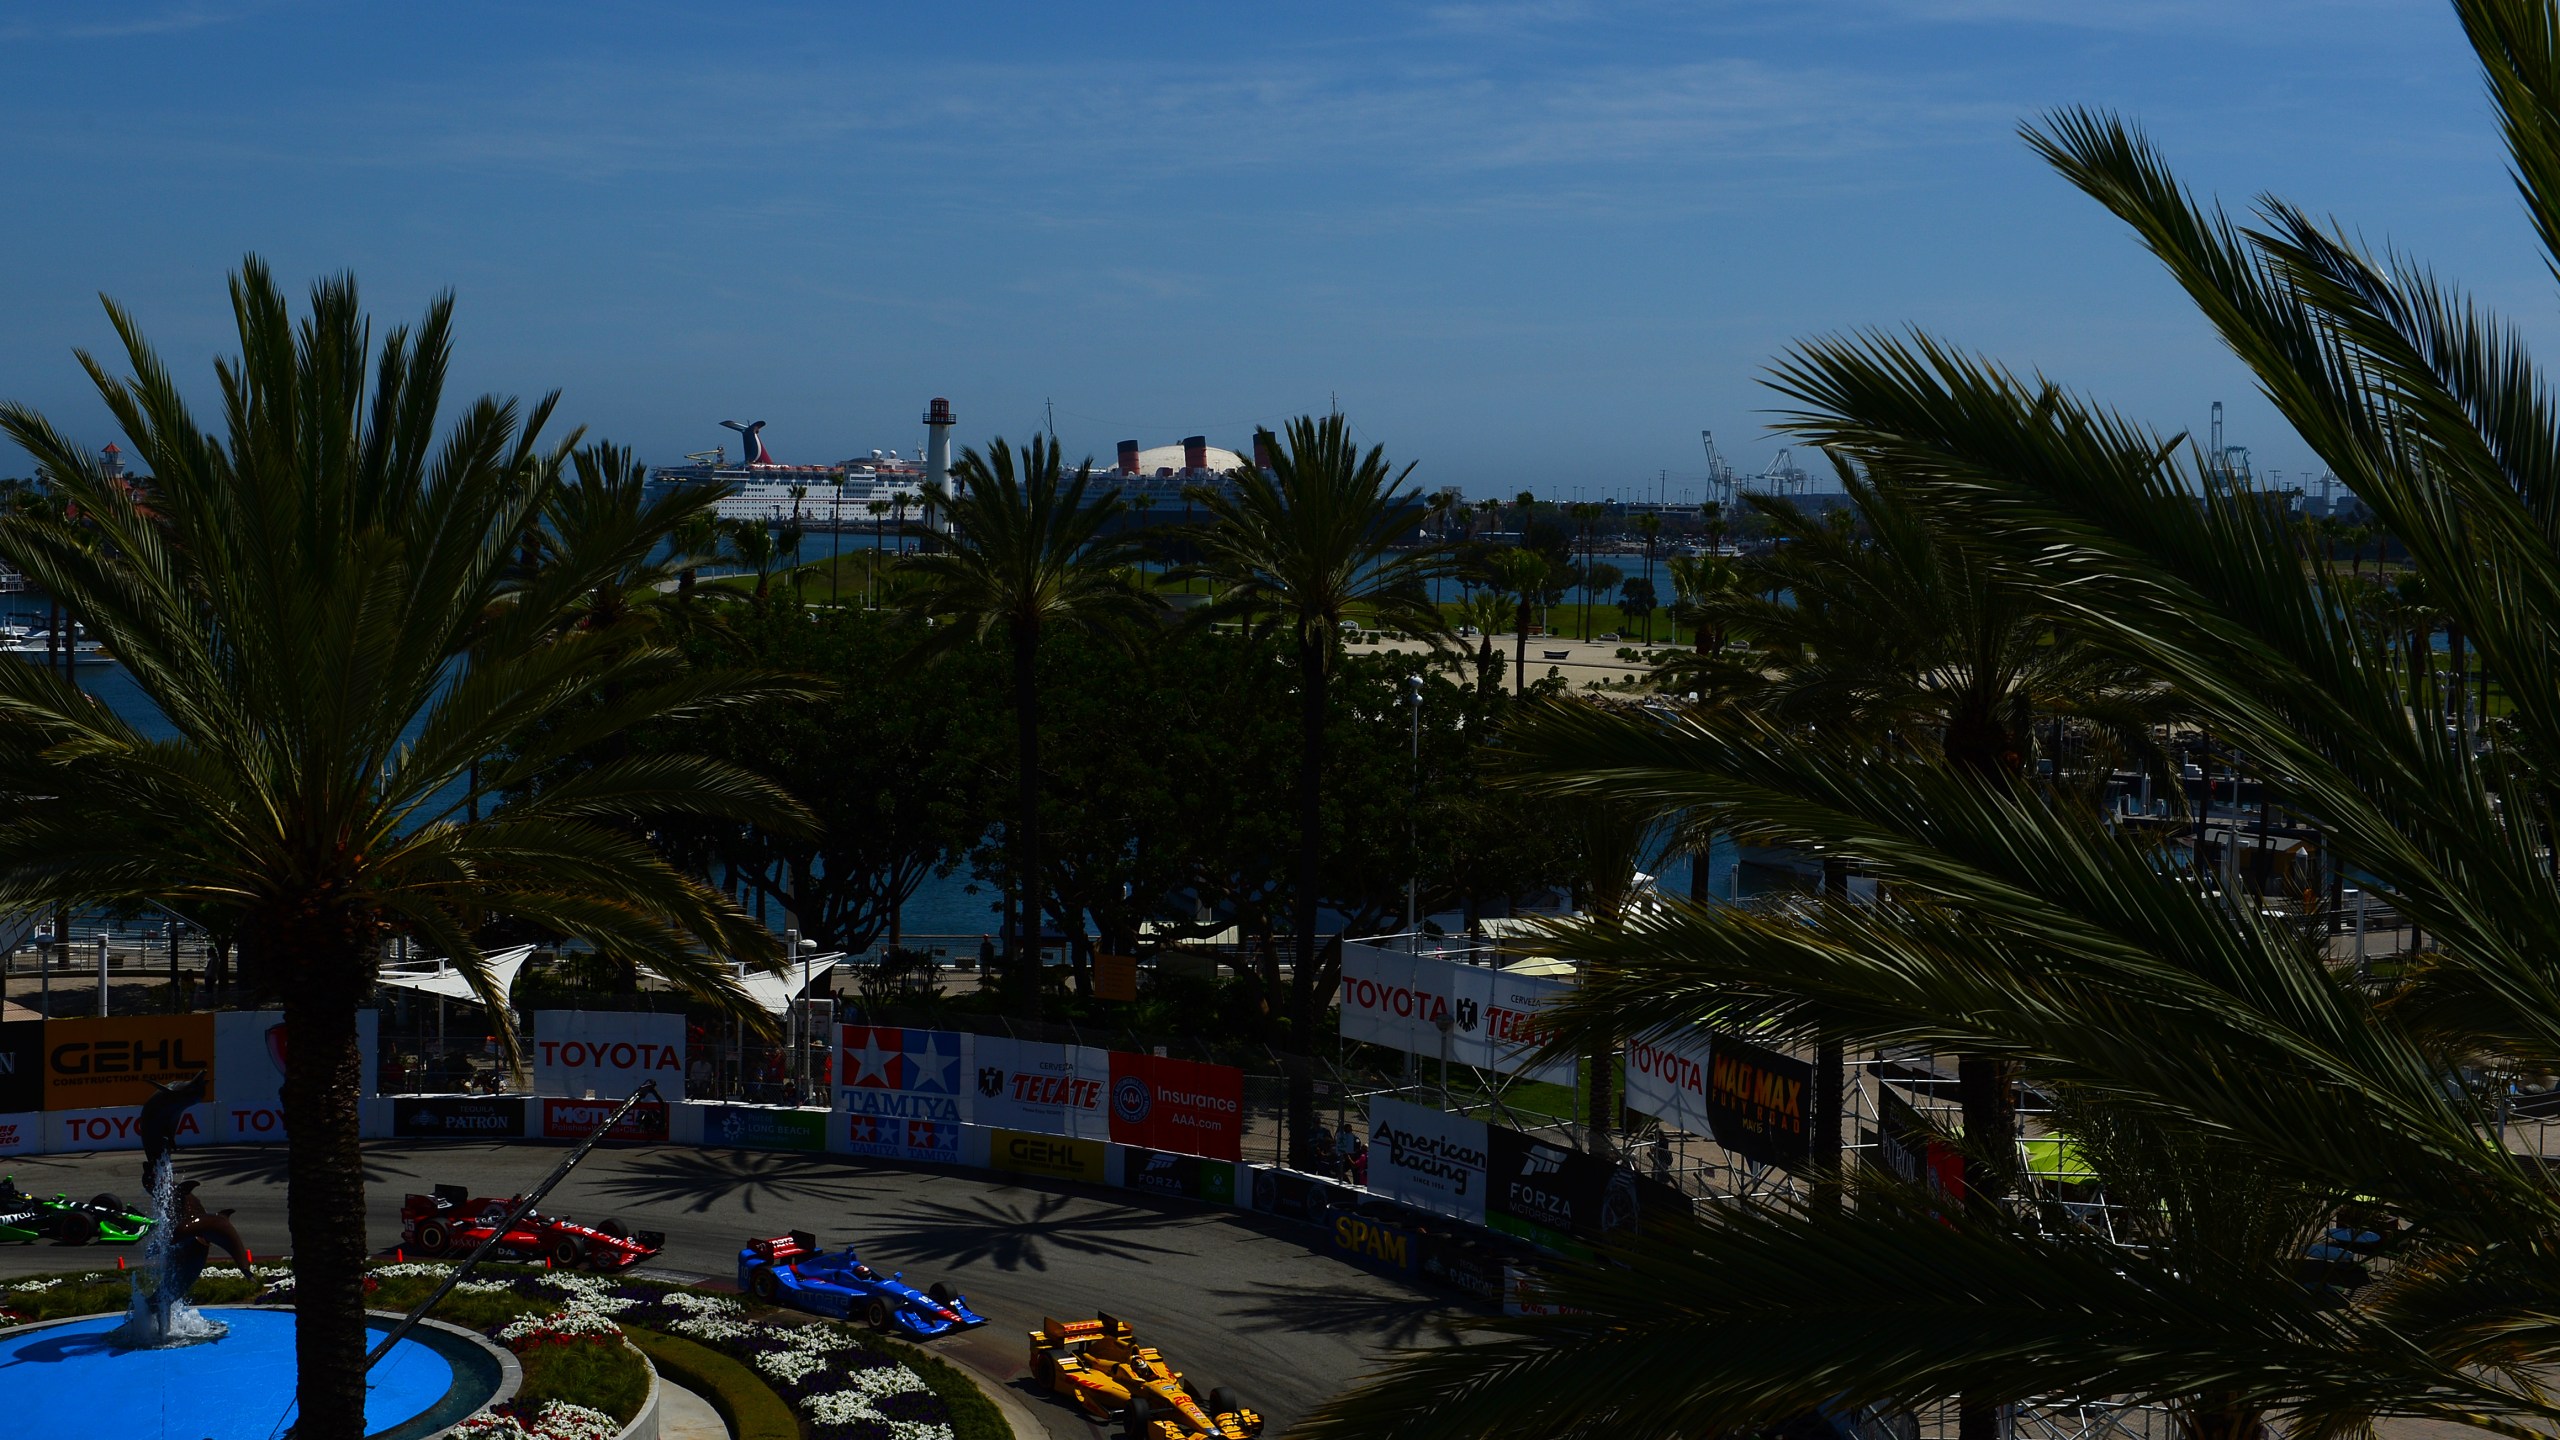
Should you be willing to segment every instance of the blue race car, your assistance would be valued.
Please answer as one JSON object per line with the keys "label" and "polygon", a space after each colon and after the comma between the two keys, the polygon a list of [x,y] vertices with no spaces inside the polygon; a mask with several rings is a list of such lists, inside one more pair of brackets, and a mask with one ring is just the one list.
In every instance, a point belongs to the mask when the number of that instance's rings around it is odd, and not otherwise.
{"label": "blue race car", "polygon": [[845,1320],[862,1319],[877,1329],[920,1340],[988,1322],[968,1307],[965,1297],[939,1281],[923,1293],[903,1283],[901,1271],[884,1277],[860,1261],[852,1245],[832,1254],[821,1250],[813,1233],[796,1231],[784,1236],[754,1241],[738,1253],[739,1287],[759,1300]]}

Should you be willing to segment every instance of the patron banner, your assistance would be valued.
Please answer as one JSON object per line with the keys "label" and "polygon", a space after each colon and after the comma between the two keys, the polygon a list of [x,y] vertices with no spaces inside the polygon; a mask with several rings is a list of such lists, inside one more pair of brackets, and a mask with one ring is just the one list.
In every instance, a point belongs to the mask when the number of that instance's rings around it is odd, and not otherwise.
{"label": "patron banner", "polygon": [[1117,1051],[1110,1053],[1110,1138],[1118,1144],[1232,1160],[1241,1159],[1242,1071],[1232,1067]]}
{"label": "patron banner", "polygon": [[[835,1089],[837,1109],[882,1122],[872,1130],[883,1135],[899,1133],[891,1128],[915,1121],[950,1128],[953,1138],[945,1145],[937,1135],[934,1158],[949,1158],[938,1152],[956,1145],[957,1127],[969,1118],[964,1108],[972,1083],[971,1056],[974,1037],[960,1033],[912,1028],[847,1025],[840,1027],[839,1076]],[[911,1158],[883,1153],[880,1158]]]}
{"label": "patron banner", "polygon": [[432,1097],[395,1097],[392,1101],[392,1136],[406,1138],[485,1139],[522,1138],[526,1131],[526,1101],[517,1097],[436,1096]]}
{"label": "patron banner", "polygon": [[1633,1038],[1627,1047],[1625,1068],[1626,1106],[1686,1132],[1699,1135],[1708,1134],[1708,1076],[1711,1059],[1710,1037],[1703,1031],[1685,1027]]}
{"label": "patron banner", "polygon": [[[208,1106],[215,1138],[232,1142],[272,1142],[287,1138],[281,1098],[287,1054],[286,1028],[282,1011],[239,1011],[214,1014],[215,1101]],[[361,1072],[359,1095],[374,1095],[379,1057],[379,1011],[367,1009],[356,1012]]]}
{"label": "patron banner", "polygon": [[558,1011],[536,1011],[533,1032],[534,1087],[538,1093],[576,1098],[624,1099],[644,1081],[656,1080],[662,1099],[672,1101],[684,1098],[684,1016],[676,1013]]}
{"label": "patron banner", "polygon": [[1550,1083],[1573,1084],[1576,1072],[1570,1057],[1535,1065],[1527,1058],[1543,1038],[1536,1021],[1539,1010],[1572,991],[1571,982],[1399,952],[1374,945],[1345,943],[1340,996],[1340,1033],[1347,1038]]}
{"label": "patron banner", "polygon": [[1708,1081],[1707,1112],[1712,1135],[1723,1148],[1753,1160],[1792,1170],[1806,1162],[1810,1153],[1808,1118],[1812,1073],[1810,1064],[1727,1037],[1714,1037]]}
{"label": "patron banner", "polygon": [[1487,1219],[1488,1145],[1487,1128],[1483,1122],[1384,1098],[1370,1101],[1369,1188],[1404,1203],[1482,1225]]}
{"label": "patron banner", "polygon": [[33,1020],[0,1023],[0,1114],[35,1112],[44,1109],[44,1021]]}
{"label": "patron banner", "polygon": [[214,1017],[210,1014],[59,1019],[44,1021],[44,1109],[79,1110],[140,1106],[165,1086],[186,1081],[201,1073],[209,1077],[208,1102],[223,1098],[215,1076]]}
{"label": "patron banner", "polygon": [[976,1088],[969,1107],[974,1123],[1013,1130],[1103,1139],[1111,1133],[1102,1103],[1112,1075],[1110,1052],[1101,1049],[981,1036],[974,1037],[972,1061]]}

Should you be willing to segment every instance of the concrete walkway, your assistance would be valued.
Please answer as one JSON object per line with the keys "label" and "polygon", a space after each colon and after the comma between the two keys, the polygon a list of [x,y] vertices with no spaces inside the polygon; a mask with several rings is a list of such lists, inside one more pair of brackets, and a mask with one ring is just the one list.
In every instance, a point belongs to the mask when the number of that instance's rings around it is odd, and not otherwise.
{"label": "concrete walkway", "polygon": [[662,1373],[658,1379],[661,1387],[659,1440],[730,1440],[731,1433],[714,1406],[704,1397],[679,1385]]}

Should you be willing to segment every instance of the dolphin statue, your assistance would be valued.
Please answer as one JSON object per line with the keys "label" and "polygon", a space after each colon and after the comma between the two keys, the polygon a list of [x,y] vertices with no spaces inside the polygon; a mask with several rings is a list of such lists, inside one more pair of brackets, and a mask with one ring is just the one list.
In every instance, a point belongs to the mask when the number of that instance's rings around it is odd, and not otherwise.
{"label": "dolphin statue", "polygon": [[176,1133],[186,1110],[204,1100],[209,1082],[209,1072],[199,1071],[190,1079],[171,1087],[152,1082],[157,1092],[142,1105],[136,1128],[142,1140],[144,1155],[144,1184],[147,1191],[156,1191],[158,1179],[167,1156],[174,1146]]}

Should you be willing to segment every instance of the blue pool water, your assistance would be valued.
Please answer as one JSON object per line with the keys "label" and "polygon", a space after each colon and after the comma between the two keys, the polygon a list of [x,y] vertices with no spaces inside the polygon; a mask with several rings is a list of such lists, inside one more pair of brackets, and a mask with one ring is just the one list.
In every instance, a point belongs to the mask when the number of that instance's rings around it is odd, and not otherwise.
{"label": "blue pool water", "polygon": [[[48,1440],[273,1440],[290,1420],[294,1370],[294,1317],[291,1311],[227,1308],[206,1312],[231,1328],[217,1341],[172,1349],[124,1350],[107,1343],[124,1316],[104,1316],[0,1337],[0,1431]],[[455,1366],[433,1346],[406,1338],[372,1373],[366,1411],[368,1433],[390,1430],[438,1405],[455,1386]]]}

